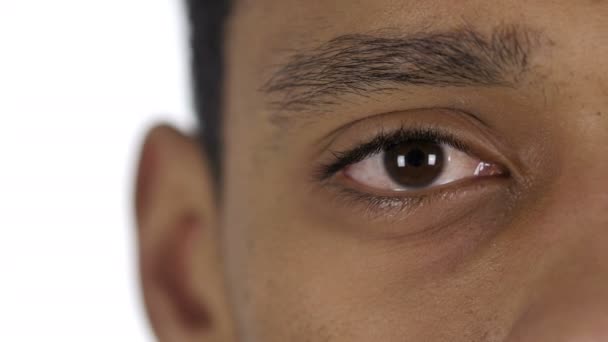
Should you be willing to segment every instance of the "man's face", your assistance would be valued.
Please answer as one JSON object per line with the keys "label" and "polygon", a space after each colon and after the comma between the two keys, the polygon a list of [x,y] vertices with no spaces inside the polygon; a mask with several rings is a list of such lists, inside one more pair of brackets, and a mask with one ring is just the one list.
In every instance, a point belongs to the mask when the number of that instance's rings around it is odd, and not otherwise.
{"label": "man's face", "polygon": [[[225,188],[222,221],[224,256],[238,324],[246,341],[501,341],[506,338],[529,341],[608,341],[608,3],[603,1],[445,1],[262,0],[240,2],[229,25],[225,125]],[[434,131],[466,144],[470,154],[453,153],[451,161],[444,155],[443,171],[435,171],[430,164],[421,173],[450,172],[443,185],[426,184],[405,168],[399,171],[415,187],[396,186],[387,171],[387,157],[371,155],[334,173],[318,175],[343,155],[381,136],[400,130]],[[434,147],[401,142],[405,158],[418,150],[431,156]],[[475,176],[473,160],[502,166]],[[482,61],[464,59],[467,54]]]}
{"label": "man's face", "polygon": [[248,341],[608,341],[608,1],[554,1],[262,0],[238,2],[228,26],[224,104],[224,179],[217,221],[227,294],[241,340]]}

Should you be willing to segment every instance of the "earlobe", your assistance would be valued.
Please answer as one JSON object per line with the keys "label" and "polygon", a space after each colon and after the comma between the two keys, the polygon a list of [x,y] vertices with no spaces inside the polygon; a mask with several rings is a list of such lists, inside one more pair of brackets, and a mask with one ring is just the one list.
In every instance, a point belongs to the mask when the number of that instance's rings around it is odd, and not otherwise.
{"label": "earlobe", "polygon": [[227,341],[225,328],[228,318],[223,289],[217,239],[213,185],[198,142],[168,126],[160,126],[151,130],[146,139],[141,154],[135,196],[135,207],[138,229],[140,267],[145,302],[154,330],[161,341]]}

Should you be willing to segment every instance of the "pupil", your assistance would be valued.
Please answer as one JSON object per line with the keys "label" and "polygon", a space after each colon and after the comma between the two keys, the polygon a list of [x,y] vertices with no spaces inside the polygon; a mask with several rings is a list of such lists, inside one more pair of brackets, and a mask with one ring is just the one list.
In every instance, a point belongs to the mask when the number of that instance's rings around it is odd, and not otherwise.
{"label": "pupil", "polygon": [[426,155],[425,152],[417,148],[418,149],[413,149],[407,154],[406,158],[407,164],[412,166],[414,167],[418,167],[422,166],[426,158],[425,159]]}
{"label": "pupil", "polygon": [[401,186],[412,188],[419,188],[427,186],[433,183],[442,173],[444,166],[444,153],[441,145],[434,142],[426,141],[413,141],[400,144],[386,151],[384,161],[385,167],[392,180]]}

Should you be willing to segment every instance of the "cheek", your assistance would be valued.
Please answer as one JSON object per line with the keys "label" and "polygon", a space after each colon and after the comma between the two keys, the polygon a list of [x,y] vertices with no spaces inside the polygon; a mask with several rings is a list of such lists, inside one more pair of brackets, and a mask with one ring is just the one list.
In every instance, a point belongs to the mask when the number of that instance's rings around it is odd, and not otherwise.
{"label": "cheek", "polygon": [[[460,331],[465,337],[472,322],[481,321],[497,315],[487,310],[495,305],[481,307],[480,302],[491,303],[506,296],[496,294],[488,284],[492,277],[463,266],[478,246],[469,235],[461,235],[462,241],[451,239],[433,248],[391,241],[373,241],[348,233],[348,227],[312,214],[295,199],[274,182],[239,189],[228,196],[224,218],[224,238],[225,252],[232,290],[234,307],[241,331],[247,341],[370,341],[400,341],[409,336],[430,340],[450,337],[440,336],[434,327],[443,325],[443,331]],[[490,225],[491,218],[478,218],[473,221],[462,222],[454,229],[463,231],[471,230],[473,226]],[[273,189],[272,195],[254,195],[261,188]],[[280,204],[273,201],[273,197],[281,198]],[[500,268],[488,268],[499,274]],[[461,286],[454,286],[454,279],[458,280]],[[265,200],[250,201],[260,196]],[[369,224],[366,229],[379,228]],[[271,201],[273,205],[266,205],[264,201]]]}

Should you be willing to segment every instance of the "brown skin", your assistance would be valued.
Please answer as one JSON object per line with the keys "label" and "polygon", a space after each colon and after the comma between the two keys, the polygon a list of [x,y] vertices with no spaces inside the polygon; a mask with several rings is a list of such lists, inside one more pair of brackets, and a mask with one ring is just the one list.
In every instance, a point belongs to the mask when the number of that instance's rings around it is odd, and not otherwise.
{"label": "brown skin", "polygon": [[[240,2],[229,24],[225,105],[223,185],[216,197],[208,163],[194,136],[183,135],[164,125],[151,130],[143,150],[137,189],[137,212],[145,302],[158,338],[167,341],[608,341],[608,61],[608,1],[446,1],[261,0]],[[287,109],[280,120],[272,120],[277,110],[271,106],[274,97],[259,90],[292,52],[314,48],[336,36],[389,29],[407,34],[413,30],[448,30],[465,24],[487,33],[499,23],[523,25],[541,36],[530,58],[530,72],[514,87],[405,87],[367,97],[350,94],[337,99],[325,116],[296,123]],[[490,159],[509,168],[511,176],[452,184],[443,188],[450,193],[399,211],[370,211],[367,205],[339,195],[339,188],[360,186],[337,176],[322,184],[312,178],[316,167],[330,158],[331,151],[353,146],[384,128],[425,121],[436,126],[454,128]],[[457,118],[461,114],[439,108],[457,108],[477,113],[484,127]]]}

